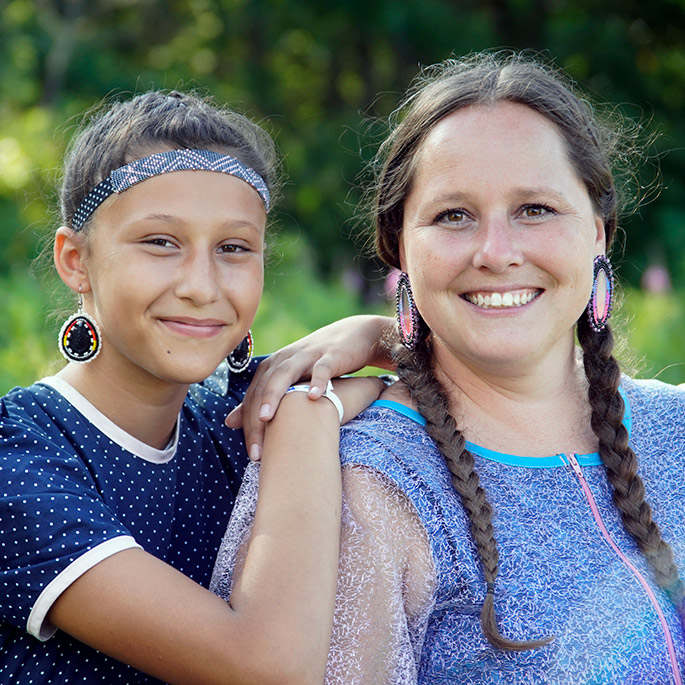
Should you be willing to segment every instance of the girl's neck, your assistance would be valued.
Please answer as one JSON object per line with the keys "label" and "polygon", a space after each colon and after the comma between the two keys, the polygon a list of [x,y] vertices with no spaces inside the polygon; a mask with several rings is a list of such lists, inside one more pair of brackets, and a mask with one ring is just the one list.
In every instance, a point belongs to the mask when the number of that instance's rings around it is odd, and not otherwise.
{"label": "girl's neck", "polygon": [[109,419],[123,430],[144,443],[162,450],[171,439],[177,419],[188,389],[186,385],[155,382],[148,376],[135,379],[113,371],[95,361],[89,364],[68,364],[56,375],[67,382]]}

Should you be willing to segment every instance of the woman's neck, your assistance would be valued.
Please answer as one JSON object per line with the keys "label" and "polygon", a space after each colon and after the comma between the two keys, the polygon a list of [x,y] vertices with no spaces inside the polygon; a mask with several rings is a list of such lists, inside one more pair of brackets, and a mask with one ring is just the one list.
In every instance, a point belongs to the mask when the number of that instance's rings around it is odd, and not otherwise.
{"label": "woman's neck", "polygon": [[96,366],[97,360],[89,364],[69,364],[56,375],[67,382],[109,419],[126,432],[146,444],[162,450],[171,439],[177,419],[188,389],[187,385],[174,384],[155,382],[148,376],[137,378],[126,377],[120,373],[115,373],[104,365]]}
{"label": "woman's neck", "polygon": [[568,351],[546,359],[542,359],[526,368],[517,367],[513,364],[501,370],[480,368],[450,355],[447,360],[443,350],[435,349],[435,365],[439,379],[450,397],[451,409],[458,426],[467,440],[492,450],[523,456],[546,456],[562,452],[594,452],[598,445],[590,424],[591,412],[587,397],[587,381],[573,345]]}

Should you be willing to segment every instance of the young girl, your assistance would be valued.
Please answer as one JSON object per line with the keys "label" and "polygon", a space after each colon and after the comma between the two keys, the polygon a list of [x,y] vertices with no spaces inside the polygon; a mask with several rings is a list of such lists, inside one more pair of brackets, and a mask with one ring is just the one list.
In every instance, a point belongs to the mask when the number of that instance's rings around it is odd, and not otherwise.
{"label": "young girl", "polygon": [[[337,430],[343,411],[335,393],[324,393],[332,401],[309,402],[302,392],[289,393],[266,431],[263,453],[263,496],[254,529],[258,540],[244,560],[244,573],[229,605],[206,590],[214,558],[246,460],[241,435],[223,426],[226,415],[240,403],[257,364],[249,361],[250,329],[262,290],[264,233],[271,202],[275,156],[269,135],[243,117],[186,94],[150,92],[116,105],[94,119],[73,144],[65,165],[61,204],[63,225],[56,231],[54,257],[59,276],[78,296],[78,311],[64,325],[58,343],[69,363],[56,375],[11,392],[0,401],[0,518],[3,534],[0,550],[0,681],[28,683],[148,683],[158,678],[172,683],[315,682],[322,679],[331,626],[337,562],[340,484]],[[312,360],[331,357],[326,336],[273,364],[266,396],[274,406],[274,387],[297,380]],[[351,416],[378,395],[380,382],[369,380],[337,387]],[[341,348],[355,339],[359,357],[339,356],[350,369],[330,368],[331,372],[351,370],[371,361],[365,335],[375,325],[365,321],[338,341]],[[316,384],[328,379],[320,362]]]}

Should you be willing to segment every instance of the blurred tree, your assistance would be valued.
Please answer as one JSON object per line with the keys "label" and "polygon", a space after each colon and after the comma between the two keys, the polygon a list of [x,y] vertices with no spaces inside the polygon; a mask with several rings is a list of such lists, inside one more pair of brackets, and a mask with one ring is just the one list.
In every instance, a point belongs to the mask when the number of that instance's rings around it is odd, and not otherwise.
{"label": "blurred tree", "polygon": [[[640,144],[651,157],[631,186],[631,195],[646,197],[639,212],[622,222],[628,236],[619,276],[631,286],[638,287],[642,273],[650,263],[664,263],[677,290],[685,288],[685,50],[685,0],[659,0],[646,4],[631,0],[343,0],[0,0],[0,222],[0,278],[27,264],[39,251],[39,236],[55,224],[55,183],[63,149],[84,111],[103,98],[155,88],[193,88],[210,93],[265,124],[278,141],[288,182],[273,221],[285,235],[309,246],[312,278],[336,282],[351,270],[364,278],[347,278],[357,289],[360,303],[377,301],[382,271],[370,256],[355,257],[362,245],[355,237],[366,223],[358,204],[371,181],[369,162],[385,129],[383,122],[421,66],[479,49],[504,47],[539,51],[572,74],[597,100],[605,100],[646,124]],[[656,176],[664,180],[660,196],[650,187]],[[649,132],[661,133],[656,143],[649,148]]]}

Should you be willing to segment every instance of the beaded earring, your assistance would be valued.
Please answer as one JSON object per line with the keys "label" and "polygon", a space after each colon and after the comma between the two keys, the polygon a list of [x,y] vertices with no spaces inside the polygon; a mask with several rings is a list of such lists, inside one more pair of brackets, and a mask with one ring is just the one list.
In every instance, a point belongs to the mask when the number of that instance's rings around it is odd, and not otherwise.
{"label": "beaded earring", "polygon": [[251,332],[249,329],[247,335],[239,344],[227,357],[227,363],[229,368],[232,373],[240,373],[246,369],[252,357],[253,351],[253,338]]}
{"label": "beaded earring", "polygon": [[70,316],[65,322],[60,331],[58,341],[58,347],[63,356],[69,361],[77,363],[84,363],[92,361],[99,353],[101,349],[101,335],[96,321],[88,314],[83,311],[83,299],[79,287],[78,300],[78,311]]}
{"label": "beaded earring", "polygon": [[397,284],[396,298],[397,320],[399,332],[402,342],[406,348],[411,350],[416,347],[422,335],[423,323],[414,300],[408,275],[403,271],[399,277]]}
{"label": "beaded earring", "polygon": [[610,317],[613,305],[614,279],[612,266],[608,258],[603,255],[598,255],[594,260],[593,283],[591,297],[587,307],[587,313],[590,326],[595,332],[601,332],[605,327],[607,322]]}

